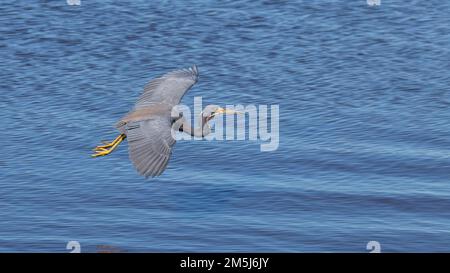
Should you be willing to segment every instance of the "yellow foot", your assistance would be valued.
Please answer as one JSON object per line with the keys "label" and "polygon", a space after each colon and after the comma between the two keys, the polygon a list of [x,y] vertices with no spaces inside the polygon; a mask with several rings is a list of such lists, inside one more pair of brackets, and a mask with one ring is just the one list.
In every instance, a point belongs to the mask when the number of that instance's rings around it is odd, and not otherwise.
{"label": "yellow foot", "polygon": [[92,157],[96,157],[108,155],[109,154],[116,149],[119,144],[126,138],[126,135],[124,134],[120,134],[116,139],[111,142],[107,143],[105,143],[105,145],[96,146],[94,150],[95,152],[92,156]]}
{"label": "yellow foot", "polygon": [[115,143],[116,145],[116,142],[124,140],[120,138],[122,138],[122,134],[117,137],[117,138],[110,142],[102,140],[101,142],[105,145],[96,146],[93,150],[96,151],[101,150],[112,147],[112,145],[113,147]]}

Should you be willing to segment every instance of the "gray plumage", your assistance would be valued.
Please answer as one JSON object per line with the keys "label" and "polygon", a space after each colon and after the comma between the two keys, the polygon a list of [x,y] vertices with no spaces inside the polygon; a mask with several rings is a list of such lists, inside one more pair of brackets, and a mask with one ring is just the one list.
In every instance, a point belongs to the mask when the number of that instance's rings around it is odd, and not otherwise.
{"label": "gray plumage", "polygon": [[175,70],[164,75],[149,82],[144,88],[143,94],[140,97],[136,104],[134,109],[140,109],[156,103],[163,103],[173,107],[179,103],[184,95],[198,80],[198,75],[199,75],[197,67],[195,65],[188,69]]}
{"label": "gray plumage", "polygon": [[185,93],[197,82],[199,73],[195,65],[188,69],[177,70],[166,74],[151,81],[145,86],[144,91],[131,111],[118,121],[116,125],[121,134],[110,142],[105,142],[101,145],[95,147],[93,157],[98,157],[107,155],[114,151],[121,142],[127,138],[129,145],[129,156],[131,160],[138,172],[146,177],[160,175],[165,169],[170,159],[175,141],[172,135],[172,130],[178,130],[194,136],[201,137],[205,136],[211,133],[211,128],[207,123],[218,114],[235,114],[239,112],[225,109],[215,105],[209,105],[205,107],[201,114],[199,121],[198,127],[193,129],[188,119],[182,116],[182,112],[178,117],[171,117],[173,107],[179,104]]}
{"label": "gray plumage", "polygon": [[171,134],[172,123],[171,112],[173,106],[179,104],[185,93],[197,82],[199,73],[195,65],[188,69],[177,70],[166,74],[151,81],[145,86],[144,91],[131,111],[117,123],[117,129],[126,135],[129,143],[129,156],[134,165],[139,173],[147,177],[160,175],[165,169],[171,156],[173,145],[176,143]]}

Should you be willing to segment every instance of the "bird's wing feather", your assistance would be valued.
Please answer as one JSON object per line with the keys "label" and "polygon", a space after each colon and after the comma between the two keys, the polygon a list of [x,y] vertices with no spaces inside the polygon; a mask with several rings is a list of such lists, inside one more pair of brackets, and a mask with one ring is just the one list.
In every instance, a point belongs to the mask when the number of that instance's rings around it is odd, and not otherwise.
{"label": "bird's wing feather", "polygon": [[173,145],[176,143],[171,134],[171,124],[168,116],[153,116],[152,118],[145,120],[127,123],[124,128],[126,132],[129,146],[129,156],[138,172],[146,177],[153,176],[151,177],[158,176],[165,170],[171,155]]}
{"label": "bird's wing feather", "polygon": [[173,107],[179,103],[186,92],[197,82],[199,73],[195,64],[192,68],[176,70],[154,79],[146,85],[142,94],[135,105],[135,109],[138,109],[146,107],[156,103],[164,103]]}

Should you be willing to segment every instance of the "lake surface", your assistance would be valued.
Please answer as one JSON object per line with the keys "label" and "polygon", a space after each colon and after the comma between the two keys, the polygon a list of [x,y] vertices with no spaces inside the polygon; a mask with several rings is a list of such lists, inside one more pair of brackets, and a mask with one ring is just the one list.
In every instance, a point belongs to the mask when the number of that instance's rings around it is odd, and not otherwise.
{"label": "lake surface", "polygon": [[[0,118],[3,131],[0,164],[0,252],[66,252],[67,241],[79,241],[82,252],[95,252],[104,246],[130,252],[181,251],[208,252],[236,251],[241,252],[365,252],[368,241],[379,241],[382,252],[450,251],[450,1],[382,1],[380,6],[369,7],[365,1],[174,1],[81,1],[81,6],[68,6],[64,0],[52,1],[3,1],[0,10]],[[259,141],[181,141],[176,144],[169,166],[162,176],[147,180],[137,174],[128,157],[126,142],[108,157],[90,159],[91,150],[100,140],[114,138],[117,134],[113,124],[131,108],[147,82],[152,78],[177,68],[190,67],[193,63],[199,67],[200,80],[183,98],[183,104],[193,105],[194,96],[203,96],[204,104],[280,105],[280,145],[275,152],[261,152]]]}

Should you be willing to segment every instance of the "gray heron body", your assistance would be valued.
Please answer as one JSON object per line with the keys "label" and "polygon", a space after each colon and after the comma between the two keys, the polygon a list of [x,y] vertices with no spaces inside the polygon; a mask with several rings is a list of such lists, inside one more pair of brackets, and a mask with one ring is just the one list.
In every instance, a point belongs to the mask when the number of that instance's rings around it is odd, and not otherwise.
{"label": "gray heron body", "polygon": [[146,85],[142,94],[131,111],[117,122],[116,127],[121,133],[115,140],[96,147],[95,152],[92,156],[96,157],[108,155],[126,138],[128,142],[128,146],[129,156],[133,164],[139,173],[146,177],[152,177],[161,175],[165,169],[170,159],[175,141],[171,133],[174,123],[178,123],[179,130],[194,136],[203,137],[211,132],[208,123],[216,114],[233,114],[237,112],[231,110],[227,110],[214,105],[208,105],[202,112],[198,127],[192,129],[189,122],[182,116],[174,119],[171,115],[173,107],[179,104],[184,95],[198,80],[199,73],[195,65],[188,69],[182,69],[173,71],[152,80]]}

